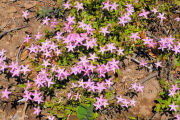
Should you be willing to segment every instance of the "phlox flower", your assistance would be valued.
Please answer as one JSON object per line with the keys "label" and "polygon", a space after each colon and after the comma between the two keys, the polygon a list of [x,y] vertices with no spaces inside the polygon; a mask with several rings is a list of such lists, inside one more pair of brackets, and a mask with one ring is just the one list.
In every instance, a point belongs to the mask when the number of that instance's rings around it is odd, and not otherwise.
{"label": "phlox flower", "polygon": [[111,33],[108,31],[107,32],[107,27],[105,28],[101,27],[101,31],[98,31],[104,34],[105,37],[107,33]]}
{"label": "phlox flower", "polygon": [[132,39],[133,38],[135,42],[137,40],[135,39],[140,39],[139,35],[138,37],[138,32],[134,33],[131,33],[130,39],[131,38]]}
{"label": "phlox flower", "polygon": [[34,109],[33,115],[34,114],[39,115],[39,114],[41,111],[39,107],[39,106],[35,108]]}
{"label": "phlox flower", "polygon": [[117,10],[117,7],[120,5],[116,4],[116,3],[115,1],[111,6],[111,10]]}
{"label": "phlox flower", "polygon": [[11,94],[11,92],[7,90],[9,89],[7,88],[6,87],[5,91],[2,91],[2,95],[1,98],[2,98],[6,97],[8,99],[9,94]]}
{"label": "phlox flower", "polygon": [[70,5],[68,0],[65,4],[63,4],[65,8],[66,9],[70,9],[71,5],[71,3]]}
{"label": "phlox flower", "polygon": [[140,16],[144,16],[147,20],[148,17],[147,16],[149,13],[149,11],[146,12],[143,8],[142,10],[143,12],[138,15]]}
{"label": "phlox flower", "polygon": [[103,2],[103,6],[104,5],[102,9],[107,9],[109,12],[109,10],[111,6],[111,3],[110,5],[109,0],[107,2]]}
{"label": "phlox flower", "polygon": [[48,25],[48,23],[50,20],[51,19],[47,17],[43,19],[43,23],[41,24],[45,25]]}
{"label": "phlox flower", "polygon": [[104,82],[100,82],[102,83],[97,83],[96,91],[97,89],[99,93],[100,93],[107,88],[104,86]]}
{"label": "phlox flower", "polygon": [[28,34],[24,39],[26,39],[23,41],[28,43],[31,38]]}
{"label": "phlox flower", "polygon": [[56,19],[53,19],[53,21],[51,21],[51,23],[50,27],[52,28],[56,28],[56,26],[58,23]]}
{"label": "phlox flower", "polygon": [[77,9],[78,12],[80,9],[85,9],[83,7],[83,3],[76,2],[76,6],[75,6]]}
{"label": "phlox flower", "polygon": [[155,63],[156,67],[156,68],[161,67],[163,66],[161,64],[163,63],[158,61]]}
{"label": "phlox flower", "polygon": [[175,105],[173,101],[173,104],[168,106],[170,107],[170,111],[178,111],[175,109],[179,106],[177,105]]}
{"label": "phlox flower", "polygon": [[157,17],[161,19],[161,24],[165,18],[166,19],[164,16],[164,13],[161,14],[160,12],[158,17],[157,15]]}
{"label": "phlox flower", "polygon": [[139,65],[141,67],[142,67],[148,64],[143,60],[142,59]]}
{"label": "phlox flower", "polygon": [[117,49],[118,55],[124,55],[123,51],[125,50],[119,47],[118,51]]}
{"label": "phlox flower", "polygon": [[156,8],[153,8],[153,10],[150,10],[155,14],[158,12]]}
{"label": "phlox flower", "polygon": [[28,10],[24,11],[22,11],[23,15],[22,15],[25,19],[29,18],[27,17],[29,14]]}
{"label": "phlox flower", "polygon": [[81,99],[80,98],[81,96],[78,92],[75,96],[74,94],[75,98],[75,100]]}
{"label": "phlox flower", "polygon": [[126,100],[121,97],[123,96],[118,96],[117,98],[116,96],[117,102],[117,103],[121,102],[122,103]]}

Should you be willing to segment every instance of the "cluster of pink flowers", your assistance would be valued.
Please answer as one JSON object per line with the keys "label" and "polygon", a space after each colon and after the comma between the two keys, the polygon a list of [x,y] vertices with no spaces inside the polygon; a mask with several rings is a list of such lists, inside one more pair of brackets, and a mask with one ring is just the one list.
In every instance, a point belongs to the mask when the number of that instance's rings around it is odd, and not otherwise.
{"label": "cluster of pink flowers", "polygon": [[[115,45],[115,43],[109,43],[105,45],[99,45],[94,35],[95,29],[91,24],[86,24],[83,20],[78,22],[78,29],[82,29],[84,31],[82,33],[74,32],[74,25],[77,24],[74,16],[69,15],[66,19],[63,29],[60,33],[58,30],[53,38],[47,39],[43,42],[37,45],[33,44],[28,48],[29,52],[29,56],[32,57],[31,55],[33,54],[37,55],[33,59],[37,59],[43,56],[43,61],[40,61],[41,68],[38,72],[36,77],[33,81],[37,88],[34,92],[30,92],[31,85],[30,81],[27,81],[27,86],[24,90],[24,97],[26,102],[30,100],[38,104],[34,109],[34,114],[38,115],[41,111],[38,105],[44,102],[41,93],[37,91],[44,86],[48,88],[54,84],[55,84],[54,77],[61,81],[66,80],[69,76],[74,75],[83,74],[82,78],[83,77],[88,77],[88,79],[81,79],[71,84],[72,85],[71,90],[75,88],[81,88],[88,91],[93,93],[97,93],[100,97],[96,97],[96,101],[94,104],[96,110],[100,110],[104,107],[107,107],[109,105],[108,101],[102,94],[105,90],[110,89],[113,84],[114,84],[111,78],[107,79],[107,73],[112,71],[115,75],[116,70],[119,69],[119,61],[114,58],[103,64],[99,63],[95,64],[100,58],[95,52],[87,55],[82,54],[81,57],[78,58],[79,62],[73,63],[70,70],[66,68],[60,67],[52,62],[53,57],[59,57],[64,51],[67,53],[74,53],[79,51],[82,46],[86,48],[86,50],[90,50],[96,47],[103,56],[105,52],[112,53],[119,55],[124,55],[124,49],[120,47]],[[144,45],[146,45],[150,48],[155,48],[156,44],[160,50],[164,51],[165,49],[174,51],[176,55],[180,53],[180,44],[178,41],[176,46],[174,42],[175,39],[171,36],[166,38],[161,38],[161,41],[155,42],[152,38],[148,37],[142,40],[144,41]],[[10,65],[6,65],[5,61],[6,59],[5,55],[6,51],[2,50],[0,53],[0,72],[4,72],[6,68],[10,68],[10,72],[12,75],[12,77],[19,77],[21,74],[25,76],[27,73],[31,72],[28,65],[18,65],[18,63],[12,61]],[[123,27],[132,20],[130,16],[134,13],[134,7],[130,4],[126,4],[126,12],[123,16],[119,17],[119,24],[123,24]],[[116,98],[118,103],[122,103],[122,106],[127,108],[130,106],[134,106],[136,102],[134,99],[128,100],[120,96]],[[56,29],[58,22],[56,19],[51,20],[47,17],[42,20],[42,25],[49,25],[50,22],[50,28]],[[103,9],[110,10],[116,10],[119,5],[115,2],[111,4],[108,0],[107,2],[103,2]],[[81,99],[81,95],[79,91],[73,96],[73,92],[71,91],[67,94],[68,100],[75,98],[75,100]],[[110,25],[101,27],[100,34],[104,34],[104,37],[110,34]],[[143,92],[144,87],[139,84],[133,83],[130,88],[138,92]],[[170,92],[169,96],[174,96],[179,88],[174,84],[169,92]],[[75,8],[77,9],[77,12],[84,9],[83,3],[76,2]],[[132,32],[130,38],[135,41],[140,38],[137,31],[136,33]],[[6,97],[8,100],[8,95],[12,93],[6,88],[4,92],[3,90],[1,98]],[[99,78],[104,79],[100,82],[95,82],[91,76],[93,74],[97,74]],[[145,17],[147,20],[149,12],[142,9],[142,13],[139,14],[140,17]],[[39,31],[34,37],[35,40],[41,40],[43,35]],[[159,13],[158,17],[162,23],[165,18],[163,13]],[[68,0],[64,5],[65,9],[70,9],[71,5]],[[28,35],[24,39],[23,41],[29,43],[29,39],[33,39],[32,36]],[[176,111],[177,105],[173,104],[168,106],[172,107],[170,110]],[[26,20],[29,14],[28,11],[23,12],[23,16]],[[139,66],[144,66],[148,64],[142,59]],[[157,68],[161,66],[161,62],[157,61],[155,64]],[[155,8],[151,11],[155,14],[158,12]],[[48,119],[55,119],[49,116]],[[61,43],[61,46],[58,44]]]}
{"label": "cluster of pink flowers", "polygon": [[98,109],[101,110],[102,108],[101,109],[102,106],[107,107],[105,106],[109,105],[106,99],[103,99],[103,95],[99,96],[101,97],[96,97],[96,103],[95,101],[94,105],[96,108],[97,111]]}
{"label": "cluster of pink flowers", "polygon": [[122,103],[122,107],[126,107],[127,108],[131,106],[135,106],[136,101],[133,99],[131,99],[128,103],[128,100],[124,98],[121,97],[123,96],[118,96],[117,98],[116,96],[117,102],[118,103]]}
{"label": "cluster of pink flowers", "polygon": [[133,8],[132,4],[127,4],[126,7],[127,7],[126,10],[127,12],[122,16],[118,18],[119,20],[119,24],[122,24],[123,26],[124,27],[126,23],[130,22],[131,18],[130,15],[132,15],[134,11],[134,6]]}
{"label": "cluster of pink flowers", "polygon": [[166,48],[169,52],[171,50],[172,52],[173,50],[176,55],[179,53],[180,53],[180,43],[178,42],[177,41],[177,46],[174,42],[175,39],[171,37],[173,36],[171,34],[169,37],[163,38],[159,38],[161,39],[157,42],[153,42],[155,41],[151,38],[147,37],[145,39],[141,39],[144,41],[144,45],[147,45],[148,47],[155,48],[156,44],[158,47],[158,49],[162,50],[163,52]]}
{"label": "cluster of pink flowers", "polygon": [[133,85],[132,83],[130,89],[132,89],[136,91],[136,92],[140,92],[139,91],[143,92],[143,90],[144,86],[139,85],[141,84],[137,85],[135,82]]}
{"label": "cluster of pink flowers", "polygon": [[179,91],[178,91],[180,88],[179,89],[177,84],[173,85],[172,85],[170,90],[169,91],[169,95],[167,96],[172,96],[173,97],[177,94],[178,94]]}
{"label": "cluster of pink flowers", "polygon": [[[77,1],[75,6],[74,7],[78,10],[76,11],[83,10],[84,9],[83,4],[84,3],[80,3]],[[65,4],[63,4],[65,8],[66,9],[70,9],[71,5],[71,3],[70,5],[68,0]]]}
{"label": "cluster of pink flowers", "polygon": [[180,44],[178,41],[176,46],[173,41],[176,39],[172,38],[171,34],[170,36],[165,38],[161,38],[160,42],[159,40],[159,45],[160,45],[158,49],[161,49],[163,52],[165,48],[166,49],[170,51],[170,50],[174,51],[176,55],[179,53],[180,53]]}
{"label": "cluster of pink flowers", "polygon": [[105,9],[109,11],[110,10],[117,10],[117,8],[119,5],[115,2],[112,4],[110,4],[109,0],[107,2],[103,2],[103,6],[104,5],[102,9]]}

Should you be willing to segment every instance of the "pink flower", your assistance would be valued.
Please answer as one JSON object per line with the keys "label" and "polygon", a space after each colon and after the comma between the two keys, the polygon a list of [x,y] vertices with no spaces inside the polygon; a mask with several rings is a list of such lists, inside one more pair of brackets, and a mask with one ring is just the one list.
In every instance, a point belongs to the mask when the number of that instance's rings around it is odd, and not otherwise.
{"label": "pink flower", "polygon": [[121,49],[120,46],[118,51],[117,49],[118,55],[124,55],[123,51],[125,50],[123,49]]}
{"label": "pink flower", "polygon": [[180,117],[177,113],[176,118],[176,120],[180,120]]}
{"label": "pink flower", "polygon": [[48,25],[48,21],[50,20],[47,16],[44,20],[43,18],[43,23],[41,24],[45,25]]}
{"label": "pink flower", "polygon": [[39,107],[39,105],[36,109],[35,107],[34,110],[33,114],[39,115],[39,114],[41,111]]}
{"label": "pink flower", "polygon": [[125,98],[123,102],[122,100],[123,105],[121,106],[126,106],[124,107],[128,108],[128,104],[130,104],[130,102],[128,102]]}
{"label": "pink flower", "polygon": [[26,72],[28,72],[32,70],[28,69],[29,65],[23,66],[25,65],[20,66],[23,68],[21,70],[25,76]]}
{"label": "pink flower", "polygon": [[122,16],[121,17],[117,19],[119,19],[119,24],[122,24],[123,26],[123,28],[128,21],[124,18],[126,17]]}
{"label": "pink flower", "polygon": [[171,107],[170,110],[171,112],[172,110],[176,111],[176,109],[178,106],[179,105],[175,105],[173,101],[173,104],[168,106]]}
{"label": "pink flower", "polygon": [[133,40],[136,41],[136,39],[140,39],[139,35],[138,37],[138,32],[134,33],[131,33],[130,39],[131,38],[135,39]]}
{"label": "pink flower", "polygon": [[107,79],[106,78],[106,83],[105,83],[108,87],[108,88],[112,87],[110,86],[113,85],[113,82],[111,82],[111,78]]}
{"label": "pink flower", "polygon": [[176,56],[179,52],[180,54],[180,44],[178,45],[174,45],[174,48],[172,50],[175,52]]}
{"label": "pink flower", "polygon": [[68,100],[71,99],[72,93],[73,92],[70,92],[67,94]]}
{"label": "pink flower", "polygon": [[169,92],[168,96],[172,96],[174,99],[174,95],[177,93],[175,91],[171,90],[169,90]]}
{"label": "pink flower", "polygon": [[135,82],[133,85],[132,83],[130,89],[132,89],[136,90],[138,86],[137,85]]}
{"label": "pink flower", "polygon": [[40,40],[42,36],[42,33],[41,35],[39,31],[38,34],[34,36],[36,37],[35,40]]}
{"label": "pink flower", "polygon": [[143,60],[142,59],[139,65],[139,66],[143,66],[142,67],[148,64]]}
{"label": "pink flower", "polygon": [[74,94],[75,98],[75,100],[81,99],[80,98],[81,96],[78,92],[75,96]]}
{"label": "pink flower", "polygon": [[180,18],[178,17],[174,19],[178,22],[180,21]]}
{"label": "pink flower", "polygon": [[115,1],[111,6],[111,10],[116,10],[119,5],[118,4],[117,5]]}
{"label": "pink flower", "polygon": [[104,86],[104,82],[100,82],[102,83],[97,83],[97,87],[96,88],[98,91],[100,93],[107,88]]}
{"label": "pink flower", "polygon": [[26,36],[24,42],[27,42],[28,43],[31,38],[28,34],[27,37]]}
{"label": "pink flower", "polygon": [[137,85],[137,92],[139,92],[139,91],[143,92],[143,89],[145,87],[140,85],[140,83],[138,87]]}
{"label": "pink flower", "polygon": [[74,22],[75,17],[73,16],[74,17],[68,16],[69,17],[65,20],[67,20],[69,25],[71,24],[75,24],[75,20]]}
{"label": "pink flower", "polygon": [[76,6],[75,6],[77,9],[78,12],[80,9],[85,9],[83,7],[83,3],[80,3],[78,1]]}
{"label": "pink flower", "polygon": [[100,51],[97,52],[101,52],[103,55],[106,50],[104,45],[104,47],[103,47],[100,46]]}
{"label": "pink flower", "polygon": [[156,67],[156,68],[161,67],[162,67],[161,63],[163,63],[158,61],[155,63]]}
{"label": "pink flower", "polygon": [[148,12],[147,12],[143,9],[142,8],[143,12],[138,15],[140,16],[144,16],[147,20],[148,17],[146,16],[150,13]]}
{"label": "pink flower", "polygon": [[24,92],[26,94],[22,96],[25,98],[26,102],[29,100],[33,100],[32,99],[31,97],[32,93],[27,91],[26,89]]}
{"label": "pink flower", "polygon": [[62,36],[62,32],[57,32],[55,37],[59,43],[59,40],[63,38]]}
{"label": "pink flower", "polygon": [[157,17],[161,19],[161,24],[165,18],[166,19],[164,16],[164,13],[161,14],[160,12],[158,17],[157,15]]}
{"label": "pink flower", "polygon": [[33,100],[37,102],[38,102],[39,105],[42,101],[43,103],[42,96],[40,96],[41,94],[41,92],[38,93],[36,89],[34,94],[31,94],[34,96]]}
{"label": "pink flower", "polygon": [[172,91],[174,91],[175,92],[180,89],[180,87],[179,89],[177,84],[173,85],[172,83],[172,89],[171,87]]}
{"label": "pink flower", "polygon": [[133,99],[130,100],[130,105],[135,106],[136,101]]}
{"label": "pink flower", "polygon": [[104,7],[101,9],[107,9],[109,12],[109,8],[111,7],[111,4],[109,4],[109,0],[107,2],[103,2]]}
{"label": "pink flower", "polygon": [[68,52],[72,51],[73,53],[74,51],[75,46],[71,44],[67,45],[66,47],[68,50]]}
{"label": "pink flower", "polygon": [[68,0],[64,5],[65,9],[70,9],[71,3],[70,5]]}
{"label": "pink flower", "polygon": [[48,62],[49,60],[50,59],[46,60],[43,60],[43,64],[42,64],[46,69],[48,65],[49,66],[52,65]]}
{"label": "pink flower", "polygon": [[114,44],[115,43],[110,43],[112,44],[107,44],[107,50],[111,51],[112,54],[114,49],[115,51],[116,49],[116,48]]}
{"label": "pink flower", "polygon": [[54,82],[52,82],[52,78],[48,78],[46,79],[48,88],[51,87],[49,86],[54,84]]}
{"label": "pink flower", "polygon": [[124,102],[125,99],[124,99],[120,96],[115,98],[117,98],[117,103],[122,102]]}
{"label": "pink flower", "polygon": [[109,105],[106,99],[103,99],[103,95],[101,95],[99,99],[99,97],[96,97],[96,103],[94,105],[96,108],[96,110],[100,109],[100,111],[102,106],[107,107],[105,106]]}
{"label": "pink flower", "polygon": [[156,8],[153,8],[153,10],[150,10],[155,14],[158,12]]}
{"label": "pink flower", "polygon": [[84,80],[82,78],[81,81],[78,81],[78,85],[79,83],[78,87],[80,87],[84,88],[84,84],[86,84],[82,81]]}
{"label": "pink flower", "polygon": [[56,28],[56,26],[58,23],[56,19],[54,19],[51,23],[50,27],[52,28]]}
{"label": "pink flower", "polygon": [[105,28],[101,27],[101,31],[98,31],[104,34],[104,37],[107,33],[111,33],[108,31],[107,32],[107,27]]}
{"label": "pink flower", "polygon": [[99,58],[95,56],[95,53],[91,54],[90,52],[90,56],[91,57],[87,58],[93,60],[94,63],[95,59],[97,59]]}
{"label": "pink flower", "polygon": [[24,11],[22,11],[23,15],[22,15],[26,20],[27,18],[27,17],[29,14],[28,10]]}
{"label": "pink flower", "polygon": [[6,97],[8,100],[8,95],[12,93],[9,91],[8,92],[8,88],[6,88],[5,91],[2,91],[2,95],[1,98],[2,98]]}

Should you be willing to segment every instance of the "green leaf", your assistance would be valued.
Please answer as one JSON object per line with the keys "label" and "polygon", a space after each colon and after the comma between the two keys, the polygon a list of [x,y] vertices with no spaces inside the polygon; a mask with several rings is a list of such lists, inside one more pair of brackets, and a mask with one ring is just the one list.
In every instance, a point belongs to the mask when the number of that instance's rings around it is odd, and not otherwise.
{"label": "green leaf", "polygon": [[91,103],[90,106],[87,104],[84,105],[80,105],[78,108],[77,112],[77,116],[79,120],[93,120],[93,113],[94,115],[93,110],[93,106]]}
{"label": "green leaf", "polygon": [[156,109],[155,107],[156,112],[159,112],[161,107],[160,104],[156,104]]}
{"label": "green leaf", "polygon": [[24,84],[19,84],[18,86],[21,88],[25,88],[27,86]]}
{"label": "green leaf", "polygon": [[180,66],[180,62],[176,59],[175,60],[175,66]]}

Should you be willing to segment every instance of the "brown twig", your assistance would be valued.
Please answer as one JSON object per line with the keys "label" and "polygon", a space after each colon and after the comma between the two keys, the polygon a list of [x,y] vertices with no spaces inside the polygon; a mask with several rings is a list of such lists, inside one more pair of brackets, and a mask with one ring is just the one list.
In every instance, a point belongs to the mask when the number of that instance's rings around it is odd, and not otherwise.
{"label": "brown twig", "polygon": [[23,28],[27,27],[27,25],[21,27],[19,27],[12,29],[6,31],[0,34],[0,39],[5,35],[9,33],[10,32],[11,32],[22,29]]}
{"label": "brown twig", "polygon": [[151,74],[144,79],[142,80],[141,84],[143,84],[149,80],[157,76],[158,76],[158,72],[154,72],[156,73]]}
{"label": "brown twig", "polygon": [[22,120],[26,119],[25,118],[25,114],[27,106],[27,102],[26,101],[23,109]]}
{"label": "brown twig", "polygon": [[[125,56],[127,57],[126,58],[130,59],[134,62],[138,64],[140,64],[140,60],[139,62],[137,59],[130,57]],[[152,71],[154,70],[150,67],[146,65],[144,65],[144,67],[151,71]]]}

